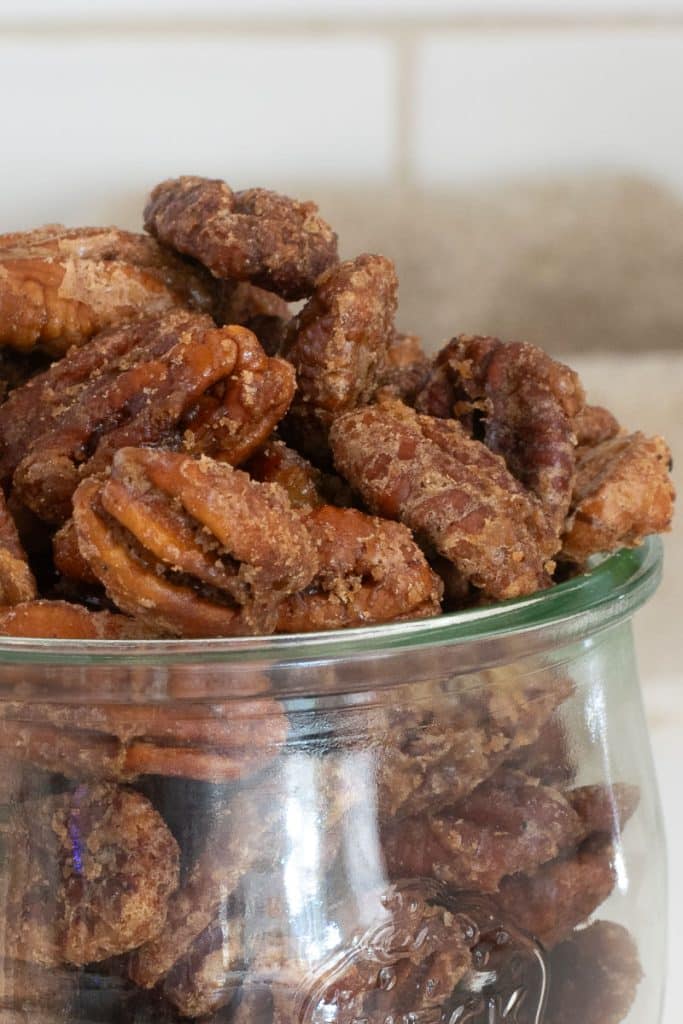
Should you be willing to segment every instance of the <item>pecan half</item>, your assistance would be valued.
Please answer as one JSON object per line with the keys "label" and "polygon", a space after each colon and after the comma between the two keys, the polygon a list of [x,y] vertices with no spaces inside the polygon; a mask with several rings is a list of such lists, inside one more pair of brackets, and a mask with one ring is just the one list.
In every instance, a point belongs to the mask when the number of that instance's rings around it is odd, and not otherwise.
{"label": "pecan half", "polygon": [[577,462],[578,472],[562,547],[562,557],[581,563],[592,554],[613,551],[620,547],[635,547],[649,534],[668,531],[671,524],[675,492],[669,473],[671,454],[662,437],[648,438],[639,432],[629,435],[620,435],[579,451]]}
{"label": "pecan half", "polygon": [[158,239],[182,253],[195,258],[218,278],[250,282],[290,300],[300,299],[310,294],[315,281],[337,258],[337,237],[318,213],[317,206],[311,202],[301,202],[261,188],[234,193],[224,181],[191,176],[161,182],[153,191],[144,212],[146,229]]}
{"label": "pecan half", "polygon": [[548,529],[540,502],[512,476],[501,457],[491,452],[485,445],[468,437],[458,422],[420,415],[398,401],[386,400],[377,405],[354,410],[338,418],[331,427],[330,440],[337,468],[361,495],[373,512],[405,523],[433,549],[454,563],[464,578],[493,598],[507,598],[527,594],[548,586],[553,563],[548,563]]}
{"label": "pecan half", "polygon": [[126,952],[155,936],[164,925],[168,901],[179,884],[179,856],[177,844],[159,815],[141,794],[104,783],[93,786],[83,784],[71,793],[18,805],[3,834],[6,847],[2,883],[6,887],[7,915],[4,948],[6,954],[48,966],[66,963],[81,965]]}
{"label": "pecan half", "polygon": [[503,456],[510,471],[520,482],[541,500],[553,540],[547,554],[552,556],[559,547],[559,538],[569,506],[575,477],[575,422],[584,405],[584,395],[578,376],[566,366],[554,360],[538,347],[525,343],[504,343],[494,338],[462,336],[452,340],[437,356],[430,379],[416,402],[418,410],[440,416],[456,416],[470,423],[477,412],[483,417],[483,440],[491,450]]}
{"label": "pecan half", "polygon": [[201,269],[193,267],[145,236],[132,234],[115,228],[67,228],[55,225],[29,232],[0,236],[0,342],[24,350],[37,344],[53,354],[61,355],[72,345],[80,345],[102,329],[147,314],[158,314],[176,307],[189,305],[209,312],[214,300],[211,278]]}
{"label": "pecan half", "polygon": [[305,590],[286,599],[279,607],[277,629],[281,632],[298,632],[341,628],[436,615],[440,610],[441,583],[407,529],[399,524],[368,516],[354,509],[341,509],[326,505],[312,511],[304,520],[316,546],[319,563],[318,571]]}
{"label": "pecan half", "polygon": [[115,454],[109,479],[84,481],[74,496],[74,515],[80,551],[118,606],[159,631],[176,636],[217,636],[273,631],[280,601],[306,586],[316,574],[317,560],[314,545],[301,519],[278,484],[259,484],[226,464],[161,450],[123,448]]}

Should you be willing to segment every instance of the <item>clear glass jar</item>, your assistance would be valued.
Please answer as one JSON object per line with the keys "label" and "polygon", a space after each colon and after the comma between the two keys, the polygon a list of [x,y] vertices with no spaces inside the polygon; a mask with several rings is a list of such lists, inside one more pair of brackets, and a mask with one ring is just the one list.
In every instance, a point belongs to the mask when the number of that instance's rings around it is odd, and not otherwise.
{"label": "clear glass jar", "polygon": [[329,634],[203,642],[100,642],[3,640],[0,656],[0,745],[2,828],[2,1024],[114,1024],[192,1020],[262,1024],[605,1024],[659,1021],[665,958],[665,858],[658,801],[633,652],[630,617],[657,586],[662,555],[658,540],[618,554],[585,575],[526,599],[431,620]]}

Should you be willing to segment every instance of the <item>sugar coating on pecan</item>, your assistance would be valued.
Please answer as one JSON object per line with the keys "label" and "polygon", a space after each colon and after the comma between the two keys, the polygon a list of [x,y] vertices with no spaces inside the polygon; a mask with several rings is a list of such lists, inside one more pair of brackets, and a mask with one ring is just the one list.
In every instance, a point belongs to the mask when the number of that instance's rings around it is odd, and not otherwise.
{"label": "sugar coating on pecan", "polygon": [[130,951],[159,933],[165,922],[168,900],[179,884],[179,847],[162,819],[142,795],[129,790],[104,783],[91,786],[83,783],[73,792],[17,806],[6,831],[8,853],[3,870],[8,912],[4,951],[13,956],[49,966],[64,963],[83,965]]}
{"label": "sugar coating on pecan", "polygon": [[583,1024],[618,1024],[626,1018],[633,1004],[643,974],[634,937],[622,926],[609,921],[599,920],[585,928],[575,932],[570,938],[556,946],[549,955],[550,987],[546,1012],[547,1024],[575,1024],[578,1020]]}
{"label": "sugar coating on pecan", "polygon": [[[59,407],[52,425],[33,442],[14,473],[13,486],[19,498],[38,516],[50,522],[62,523],[70,516],[73,493],[81,479],[107,470],[115,452],[126,445],[174,442],[183,429],[183,420],[212,387],[223,382],[235,367],[240,339],[233,336],[243,328],[215,328],[208,318],[177,314],[146,322],[151,352],[135,348],[131,361],[124,359],[118,369],[111,367],[105,377],[88,384],[67,408]],[[138,323],[131,328],[138,335],[141,328]],[[208,428],[212,442],[221,444]],[[260,348],[252,335],[254,346]]]}
{"label": "sugar coating on pecan", "polygon": [[559,536],[569,507],[575,476],[575,421],[584,406],[583,390],[576,374],[535,346],[525,343],[505,343],[493,338],[462,336],[452,340],[437,357],[431,377],[417,403],[419,410],[441,416],[464,416],[467,421],[477,410],[483,418],[483,439],[491,450],[503,456],[510,471],[520,482],[540,499],[551,530],[549,557],[559,548]]}
{"label": "sugar coating on pecan", "polygon": [[80,552],[74,520],[70,518],[54,535],[52,539],[52,550],[54,566],[62,577],[74,582],[88,586],[98,585],[99,581]]}
{"label": "sugar coating on pecan", "polygon": [[619,422],[609,410],[600,406],[586,405],[574,419],[574,429],[579,446],[591,447],[616,436],[620,431]]}
{"label": "sugar coating on pecan", "polygon": [[217,278],[249,282],[278,294],[290,301],[309,296],[317,277],[337,260],[337,236],[319,215],[317,206],[312,202],[301,202],[268,190],[256,188],[234,193],[225,182],[192,176],[163,181],[153,190],[144,212],[145,228],[160,241],[199,261]]}
{"label": "sugar coating on pecan", "polygon": [[296,368],[298,391],[291,416],[300,412],[311,415],[327,428],[335,415],[368,401],[376,386],[379,372],[384,365],[388,348],[393,338],[398,284],[393,263],[384,256],[364,254],[332,267],[318,280],[312,297],[289,327],[283,353]]}
{"label": "sugar coating on pecan", "polygon": [[426,384],[430,374],[431,362],[422,349],[421,339],[417,335],[395,332],[386,352],[385,362],[378,375],[376,397],[393,397],[398,398],[411,406]]}
{"label": "sugar coating on pecan", "polygon": [[615,886],[614,849],[608,837],[600,835],[583,843],[576,852],[566,853],[559,858],[543,865],[532,875],[516,874],[507,876],[501,883],[495,898],[498,905],[520,927],[536,937],[548,948],[568,937],[576,926],[587,919],[609,896]]}
{"label": "sugar coating on pecan", "polygon": [[539,680],[496,669],[490,670],[482,684],[468,691],[434,693],[428,705],[410,705],[410,697],[377,712],[378,722],[370,716],[366,742],[375,755],[378,793],[378,813],[381,821],[435,812],[462,799],[496,771],[514,752],[534,742],[551,719],[552,714],[570,695],[573,687],[567,677],[555,672]]}
{"label": "sugar coating on pecan", "polygon": [[435,615],[440,609],[441,583],[407,529],[400,524],[368,516],[357,510],[323,505],[306,515],[305,522],[316,548],[319,570],[304,590],[285,599],[279,607],[277,630],[281,632],[299,632],[351,627]]}
{"label": "sugar coating on pecan", "polygon": [[468,437],[459,422],[420,415],[398,401],[386,400],[377,405],[354,410],[336,419],[329,434],[336,466],[375,513],[404,522],[433,549],[454,563],[463,576],[491,598],[511,598],[536,591],[549,585],[553,564],[548,561],[548,530],[540,503],[509,472],[502,457],[491,452],[485,445]]}
{"label": "sugar coating on pecan", "polygon": [[74,515],[80,551],[117,606],[164,633],[179,636],[219,636],[273,631],[280,601],[309,584],[318,568],[314,544],[301,518],[278,484],[261,484],[223,463],[161,450],[123,448],[115,454],[110,477],[103,481],[85,480],[74,497]]}
{"label": "sugar coating on pecan", "polygon": [[31,638],[113,640],[144,639],[150,636],[149,630],[140,622],[126,616],[104,611],[93,612],[83,606],[60,600],[36,599],[19,603],[9,608],[0,609],[0,635]]}
{"label": "sugar coating on pecan", "polygon": [[629,435],[620,435],[579,451],[577,461],[577,477],[562,545],[562,557],[581,563],[591,555],[600,552],[609,552],[621,547],[635,547],[649,534],[670,530],[675,492],[670,478],[671,452],[662,437],[650,438],[637,432]]}
{"label": "sugar coating on pecan", "polygon": [[277,483],[285,490],[292,505],[297,508],[312,509],[325,503],[320,491],[324,475],[296,451],[276,437],[272,437],[244,464],[244,469],[255,480],[260,482]]}
{"label": "sugar coating on pecan", "polygon": [[0,342],[22,350],[38,345],[55,355],[64,354],[70,346],[82,344],[98,331],[144,314],[158,314],[176,307],[189,305],[201,310],[210,310],[214,300],[211,279],[202,269],[193,267],[146,236],[132,234],[116,228],[66,228],[56,225],[26,233],[0,236]]}
{"label": "sugar coating on pecan", "polygon": [[20,542],[15,523],[10,513],[3,495],[0,490],[0,606],[16,605],[21,602],[31,601],[37,596],[36,583],[27,561],[26,555]]}
{"label": "sugar coating on pecan", "polygon": [[265,442],[288,409],[296,389],[295,372],[286,360],[267,356],[255,335],[248,329],[236,325],[224,329],[236,347],[235,363],[230,375],[206,391],[192,405],[181,422],[182,446],[190,454],[205,454],[234,465],[239,465]]}
{"label": "sugar coating on pecan", "polygon": [[580,818],[562,793],[520,773],[503,772],[481,785],[462,801],[434,815],[430,814],[389,825],[385,831],[383,849],[391,877],[433,877],[456,888],[495,893],[502,878],[511,873],[532,871],[540,865],[555,858],[561,850],[577,841],[584,831]]}

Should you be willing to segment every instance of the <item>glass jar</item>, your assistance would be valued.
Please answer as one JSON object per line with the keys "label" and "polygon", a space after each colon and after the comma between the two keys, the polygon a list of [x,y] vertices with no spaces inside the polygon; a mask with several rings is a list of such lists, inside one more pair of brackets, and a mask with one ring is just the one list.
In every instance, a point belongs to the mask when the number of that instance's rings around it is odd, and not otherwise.
{"label": "glass jar", "polygon": [[657,587],[662,557],[658,540],[606,559],[590,573],[528,598],[429,620],[328,634],[190,642],[91,642],[3,639],[0,655],[0,744],[2,827],[2,1024],[153,1024],[196,1020],[218,1024],[608,1024],[659,1021],[665,957],[665,862],[660,813],[634,658],[630,615]]}

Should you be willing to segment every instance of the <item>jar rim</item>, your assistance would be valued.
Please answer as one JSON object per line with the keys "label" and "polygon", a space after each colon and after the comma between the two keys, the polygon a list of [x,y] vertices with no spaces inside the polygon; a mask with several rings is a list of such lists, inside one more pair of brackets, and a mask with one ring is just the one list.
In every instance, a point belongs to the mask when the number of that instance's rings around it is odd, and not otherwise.
{"label": "jar rim", "polygon": [[0,663],[168,665],[187,663],[234,664],[238,662],[307,662],[363,655],[380,655],[412,648],[479,643],[511,636],[534,636],[552,626],[554,642],[579,638],[603,629],[629,616],[651,596],[661,580],[662,546],[660,537],[648,537],[641,546],[596,559],[589,572],[583,573],[549,589],[487,606],[404,622],[311,633],[184,640],[61,640],[49,638],[0,637]]}

